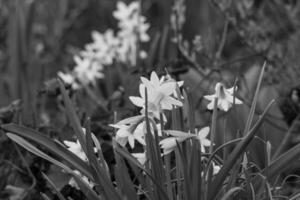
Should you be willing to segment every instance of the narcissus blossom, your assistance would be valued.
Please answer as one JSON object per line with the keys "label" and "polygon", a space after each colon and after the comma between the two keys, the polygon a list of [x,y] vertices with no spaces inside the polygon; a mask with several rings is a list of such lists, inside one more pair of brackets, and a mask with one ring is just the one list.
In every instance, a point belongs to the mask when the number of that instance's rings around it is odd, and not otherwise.
{"label": "narcissus blossom", "polygon": [[80,87],[76,81],[76,79],[73,74],[69,73],[65,73],[60,71],[57,73],[58,77],[62,79],[64,83],[70,85],[72,88],[73,89],[75,90],[79,88]]}
{"label": "narcissus blossom", "polygon": [[114,30],[108,29],[103,34],[98,32],[99,31],[94,31],[92,32],[92,36],[93,42],[88,44],[85,46],[85,50],[81,52],[81,55],[86,58],[90,58],[88,59],[93,60],[96,62],[101,66],[106,65],[111,65],[116,58],[117,54],[117,51],[119,47],[120,42],[119,38],[115,37],[113,31]]}
{"label": "narcissus blossom", "polygon": [[76,142],[70,141],[65,141],[67,140],[63,141],[66,146],[67,146],[69,151],[70,151],[76,155],[81,159],[84,161],[87,161],[88,159],[80,144],[78,140]]}
{"label": "narcissus blossom", "polygon": [[136,126],[135,124],[127,125],[121,125],[116,124],[112,125],[109,126],[111,126],[118,129],[118,130],[116,133],[116,140],[121,146],[125,146],[128,142],[131,148],[134,148],[135,146],[135,140],[136,140],[143,145],[145,145],[144,134],[141,128],[136,128],[141,125]]}
{"label": "narcissus blossom", "polygon": [[205,150],[205,147],[208,147],[212,145],[211,141],[208,139],[207,138],[207,137],[209,133],[210,129],[209,127],[205,127],[201,129],[198,133],[196,137],[199,141],[201,146],[201,150],[204,154]]}
{"label": "narcissus blossom", "polygon": [[219,170],[220,172],[221,166],[216,164],[213,162],[212,161],[213,167],[213,175],[214,175],[218,174]]}
{"label": "narcissus blossom", "polygon": [[172,110],[174,106],[182,106],[182,102],[178,100],[171,96],[171,95],[175,93],[177,88],[178,88],[177,82],[173,81],[162,81],[160,80],[155,72],[152,72],[151,75],[150,80],[144,77],[141,77],[142,84],[140,84],[139,88],[140,96],[142,97],[135,97],[133,96],[129,97],[133,104],[139,107],[143,108],[141,112],[142,113],[144,113],[145,105],[146,101],[145,94],[145,90],[147,87],[148,100],[147,98],[148,104],[148,109],[149,115],[154,117],[158,119],[160,118],[159,116],[163,109],[164,110]]}
{"label": "narcissus blossom", "polygon": [[76,64],[74,71],[76,77],[82,84],[86,85],[90,83],[95,84],[96,79],[105,77],[104,76],[103,73],[100,71],[103,70],[103,66],[99,65],[99,63],[87,58],[81,58],[78,56],[74,56],[74,60]]}
{"label": "narcissus blossom", "polygon": [[[137,116],[138,117],[129,118],[121,121],[116,124],[113,124],[109,126],[116,128],[118,130],[115,137],[116,141],[122,146],[126,146],[127,142],[133,150],[135,146],[135,140],[141,144],[146,146],[145,139],[145,134],[147,133],[145,121],[139,121],[142,119]],[[160,124],[156,124],[154,129],[153,124],[150,123],[150,130],[153,135],[155,128],[157,131],[158,136],[162,136]],[[127,122],[132,122],[130,123]]]}
{"label": "narcissus blossom", "polygon": [[161,146],[165,155],[171,153],[177,146],[177,144],[179,144],[190,138],[194,138],[198,140],[200,143],[202,152],[205,152],[205,148],[203,147],[208,147],[211,145],[211,141],[206,138],[209,132],[209,127],[205,127],[198,132],[198,134],[193,134],[175,130],[169,130],[165,131],[167,134],[171,136],[172,137],[168,137],[160,141],[159,145]]}
{"label": "narcissus blossom", "polygon": [[[217,107],[225,112],[229,110],[232,106],[234,99],[233,92],[234,94],[234,87],[227,89],[225,87],[222,83],[217,83],[215,87],[215,94],[211,95],[207,95],[203,97],[210,101],[211,102],[207,105],[207,109],[212,110],[214,110],[213,109],[215,102],[216,97],[218,100]],[[242,104],[242,101],[237,98],[235,98],[235,104]],[[235,87],[235,92],[237,89],[237,87]]]}
{"label": "narcissus blossom", "polygon": [[137,47],[137,42],[147,42],[151,39],[147,33],[148,28],[149,29],[150,25],[146,22],[146,18],[140,14],[140,6],[138,1],[131,2],[128,6],[120,0],[117,4],[117,10],[113,12],[113,16],[118,20],[118,26],[120,30],[118,31],[117,36],[121,42],[117,51],[118,55],[118,59],[123,62],[128,63],[134,66],[136,65],[137,55],[141,58],[146,58],[146,52],[140,51]]}
{"label": "narcissus blossom", "polygon": [[[81,180],[82,180],[88,184],[90,188],[93,188],[95,184],[91,181],[85,176],[80,173],[79,171],[75,170],[74,169],[74,173],[75,173],[80,176]],[[69,181],[69,185],[70,185],[78,189],[79,191],[80,189],[80,188],[77,183],[75,179],[72,177]]]}
{"label": "narcissus blossom", "polygon": [[131,155],[137,159],[140,163],[142,165],[144,165],[146,161],[146,156],[145,152],[141,153],[132,153]]}

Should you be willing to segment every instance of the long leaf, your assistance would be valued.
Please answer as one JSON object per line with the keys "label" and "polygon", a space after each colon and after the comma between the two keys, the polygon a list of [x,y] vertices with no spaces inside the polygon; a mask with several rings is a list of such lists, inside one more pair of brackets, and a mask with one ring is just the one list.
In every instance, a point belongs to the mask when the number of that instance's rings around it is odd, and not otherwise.
{"label": "long leaf", "polygon": [[67,162],[68,164],[82,173],[90,179],[92,180],[93,179],[91,171],[91,168],[83,161],[77,156],[62,146],[56,143],[52,140],[44,135],[34,130],[20,125],[12,124],[6,124],[1,126],[1,128],[8,132],[12,132],[13,133],[31,140],[44,147],[48,150]]}
{"label": "long leaf", "polygon": [[256,89],[252,103],[249,115],[248,114],[248,118],[245,126],[244,134],[248,133],[251,127],[251,126],[253,119],[256,107],[256,105],[258,98],[259,92],[263,77],[264,72],[266,65],[266,61],[263,65],[260,75],[260,77],[259,77]]}
{"label": "long leaf", "polygon": [[99,200],[100,198],[101,197],[97,195],[77,174],[73,172],[74,171],[64,164],[49,156],[45,153],[38,149],[27,141],[21,137],[17,135],[11,133],[7,133],[7,136],[12,140],[27,150],[36,155],[43,158],[56,165],[60,167],[66,171],[66,172],[71,174],[78,184],[82,191],[85,191],[86,196],[89,197],[90,197],[91,200]]}
{"label": "long leaf", "polygon": [[66,109],[66,113],[71,123],[73,129],[85,153],[87,153],[84,133],[82,129],[82,127],[75,111],[75,109],[66,91],[64,85],[61,80],[58,79],[59,87],[62,94],[63,99]]}

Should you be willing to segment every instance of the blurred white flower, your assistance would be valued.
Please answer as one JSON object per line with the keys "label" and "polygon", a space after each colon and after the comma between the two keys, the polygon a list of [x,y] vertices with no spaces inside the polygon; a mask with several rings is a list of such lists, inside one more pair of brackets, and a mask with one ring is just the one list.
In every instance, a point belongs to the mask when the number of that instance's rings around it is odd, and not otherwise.
{"label": "blurred white flower", "polygon": [[115,37],[113,32],[111,29],[107,29],[104,34],[100,33],[96,31],[93,31],[92,34],[93,43],[87,44],[84,51],[81,52],[81,55],[86,58],[90,58],[88,59],[93,60],[96,62],[99,62],[99,65],[111,65],[116,57],[119,46],[120,41],[119,38]]}
{"label": "blurred white flower", "polygon": [[75,90],[79,88],[80,87],[76,81],[76,79],[72,74],[68,73],[64,73],[60,71],[57,74],[59,78],[61,78],[64,82],[65,83],[71,86],[73,90],[74,89]]}
{"label": "blurred white flower", "polygon": [[69,151],[70,151],[76,155],[81,159],[84,161],[87,161],[88,159],[80,144],[78,140],[76,142],[70,141],[65,141],[67,140],[63,141],[66,146],[67,146]]}
{"label": "blurred white flower", "polygon": [[136,66],[136,56],[140,56],[140,58],[145,58],[147,53],[141,50],[142,54],[137,53],[137,42],[147,42],[151,39],[147,33],[148,28],[149,29],[150,25],[146,22],[146,18],[140,14],[139,1],[133,1],[127,6],[124,2],[120,1],[117,4],[117,10],[113,12],[113,16],[118,20],[118,26],[120,30],[117,35],[120,40],[120,45],[118,49],[117,48],[118,58],[123,62],[129,62],[132,66]]}
{"label": "blurred white flower", "polygon": [[185,16],[186,9],[185,0],[175,0],[174,4],[172,8],[172,12],[170,22],[171,20],[171,25],[172,29],[178,31],[182,30],[182,28],[184,24],[186,19]]}
{"label": "blurred white flower", "polygon": [[121,21],[125,19],[130,18],[133,12],[136,12],[139,8],[139,3],[138,1],[134,1],[132,2],[127,6],[124,2],[120,1],[118,1],[117,4],[117,11],[116,9],[113,13],[113,16],[117,19]]}
{"label": "blurred white flower", "polygon": [[[222,110],[226,112],[227,111],[232,107],[234,96],[233,98],[234,89],[233,87],[229,89],[226,89],[224,85],[221,83],[217,83],[215,87],[215,94],[211,95],[207,95],[203,97],[210,101],[211,102],[207,105],[207,109],[212,110],[214,110],[213,109],[215,102],[216,97],[218,100],[217,107]],[[235,104],[242,104],[242,101],[237,98],[235,98]],[[235,92],[237,89],[237,87],[235,87]]]}
{"label": "blurred white flower", "polygon": [[[91,181],[85,176],[80,173],[79,171],[75,170],[73,172],[80,176],[81,180],[82,180],[88,184],[90,188],[93,188],[95,184]],[[74,187],[79,190],[80,190],[80,188],[77,183],[75,179],[72,177],[69,181],[69,185],[73,186]]]}
{"label": "blurred white flower", "polygon": [[74,56],[74,60],[76,64],[74,71],[75,75],[80,82],[81,83],[84,85],[87,85],[91,83],[95,85],[96,79],[105,77],[104,76],[103,73],[100,71],[103,70],[103,66],[98,64],[100,63],[99,62],[95,62],[92,60],[88,58],[81,58],[78,56]]}

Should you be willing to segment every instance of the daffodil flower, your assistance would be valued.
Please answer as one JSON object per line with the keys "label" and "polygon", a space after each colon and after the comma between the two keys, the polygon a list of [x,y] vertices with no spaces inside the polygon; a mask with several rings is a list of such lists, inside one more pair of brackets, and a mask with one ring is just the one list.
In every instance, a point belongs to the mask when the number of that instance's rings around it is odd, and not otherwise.
{"label": "daffodil flower", "polygon": [[117,10],[113,12],[113,16],[117,19],[119,20],[123,20],[125,18],[130,18],[133,12],[134,12],[139,9],[139,5],[138,1],[135,1],[131,3],[127,6],[124,2],[120,1],[118,1],[117,4]]}
{"label": "daffodil flower", "polygon": [[214,175],[218,174],[221,168],[221,166],[216,164],[213,162],[212,161],[213,169],[213,175]]}
{"label": "daffodil flower", "polygon": [[94,62],[91,60],[87,58],[81,58],[78,56],[74,56],[74,60],[76,64],[76,67],[74,68],[74,72],[79,81],[83,84],[86,85],[90,83],[95,84],[96,79],[105,77],[101,71],[103,68],[103,66],[99,65],[99,63]]}
{"label": "daffodil flower", "polygon": [[198,140],[200,143],[202,152],[205,152],[205,147],[209,147],[211,145],[211,141],[206,138],[209,132],[209,127],[204,127],[206,128],[202,128],[198,133],[199,134],[193,134],[175,130],[169,130],[165,131],[167,135],[169,135],[172,137],[168,137],[160,141],[160,143],[159,143],[164,152],[164,155],[171,153],[177,146],[177,144],[179,144],[190,138],[194,138]]}
{"label": "daffodil flower", "polygon": [[131,155],[137,159],[140,163],[142,165],[144,165],[146,161],[146,153],[144,152],[142,153],[132,153]]}
{"label": "daffodil flower", "polygon": [[81,55],[86,58],[90,58],[88,59],[93,60],[99,63],[97,64],[101,66],[104,65],[111,65],[116,57],[117,57],[117,51],[120,44],[120,40],[119,38],[114,36],[113,30],[109,29],[103,33],[103,34],[96,31],[92,32],[93,43],[88,44],[85,46],[85,50],[81,52]]}
{"label": "daffodil flower", "polygon": [[[80,173],[79,171],[75,170],[74,169],[74,173],[75,173],[81,177],[81,181],[82,180],[87,183],[90,188],[93,188],[95,184],[91,181],[85,176]],[[77,183],[75,179],[72,177],[69,181],[69,185],[70,185],[78,189],[79,190],[80,188]]]}
{"label": "daffodil flower", "polygon": [[168,137],[164,139],[159,142],[160,147],[163,149],[164,155],[171,153],[177,146],[177,144],[179,144],[188,139],[191,138],[195,137],[197,135],[191,134],[189,134],[185,132],[174,130],[167,130],[169,131],[164,131],[169,135],[171,135],[171,137]]}
{"label": "daffodil flower", "polygon": [[132,150],[135,146],[135,140],[137,140],[140,144],[145,145],[144,133],[142,132],[140,128],[137,127],[141,125],[139,125],[137,126],[133,124],[131,125],[119,125],[115,124],[113,125],[109,125],[111,126],[118,129],[118,130],[116,133],[116,140],[120,145],[124,147],[128,142]]}
{"label": "daffodil flower", "polygon": [[67,146],[69,151],[70,151],[76,155],[81,159],[84,161],[87,161],[88,159],[80,144],[78,140],[76,142],[70,141],[65,141],[67,140],[63,141],[66,146]]}
{"label": "daffodil flower", "polygon": [[[63,141],[63,142],[67,147],[69,151],[70,151],[84,161],[87,161],[88,159],[79,141],[80,140],[76,140],[76,142],[72,141],[68,141],[67,140]],[[82,127],[83,133],[86,134],[86,129]],[[97,152],[97,150],[98,149],[94,148],[94,152]],[[93,134],[92,132],[91,134]]]}
{"label": "daffodil flower", "polygon": [[[120,41],[119,46],[117,50],[118,58],[123,62],[129,62],[132,66],[136,66],[136,56],[141,54],[139,52],[137,53],[138,49],[136,44],[139,42],[147,42],[151,39],[147,33],[148,28],[149,29],[150,25],[146,22],[146,18],[140,14],[139,9],[140,6],[138,1],[134,1],[127,5],[121,1],[117,1],[117,10],[113,11],[113,15],[118,21],[119,32],[116,34]],[[146,53],[144,51],[139,58],[146,57]]]}
{"label": "daffodil flower", "polygon": [[[145,145],[145,135],[147,131],[146,130],[146,125],[145,121],[141,122],[141,119],[138,115],[137,117],[131,118],[126,119],[121,121],[116,124],[113,124],[109,126],[119,129],[116,133],[116,140],[120,145],[124,147],[128,142],[130,146],[133,149],[135,145],[135,140],[137,140],[140,144]],[[160,124],[155,124],[158,134],[158,136],[162,136]],[[153,135],[154,132],[154,128],[152,124],[150,122],[150,130]],[[129,122],[135,122],[133,123],[127,123]]]}
{"label": "daffodil flower", "polygon": [[207,137],[209,133],[210,129],[209,127],[205,127],[201,129],[198,133],[196,137],[199,141],[201,146],[201,152],[205,153],[203,152],[205,152],[205,147],[208,147],[212,145],[211,141],[208,139],[207,138]]}
{"label": "daffodil flower", "polygon": [[73,89],[75,90],[80,88],[79,84],[76,81],[76,79],[73,74],[69,73],[64,73],[60,71],[57,73],[58,77],[62,79],[64,83],[70,85],[72,88]]}
{"label": "daffodil flower", "polygon": [[[172,110],[174,105],[175,106],[182,106],[182,102],[170,96],[171,95],[176,91],[177,84],[175,81],[171,81],[163,82],[160,80],[155,72],[152,72],[151,75],[150,80],[147,79],[143,77],[141,77],[142,84],[140,84],[139,88],[140,96],[142,97],[132,97],[134,96],[129,97],[133,104],[144,109],[146,100],[145,97],[145,90],[147,87],[148,97],[148,109],[149,113],[153,115],[155,118],[159,119],[159,116],[161,112],[162,114],[162,110]],[[143,109],[141,112],[143,113]]]}
{"label": "daffodil flower", "polygon": [[[212,110],[214,110],[213,109],[215,102],[216,97],[218,100],[217,107],[222,110],[226,112],[231,108],[234,100],[234,96],[233,95],[234,91],[234,87],[227,89],[225,87],[222,83],[217,83],[215,87],[215,94],[211,95],[207,95],[203,97],[211,102],[207,105],[207,109]],[[242,101],[237,98],[235,98],[235,104],[242,104]],[[235,92],[237,89],[237,87],[235,87]]]}

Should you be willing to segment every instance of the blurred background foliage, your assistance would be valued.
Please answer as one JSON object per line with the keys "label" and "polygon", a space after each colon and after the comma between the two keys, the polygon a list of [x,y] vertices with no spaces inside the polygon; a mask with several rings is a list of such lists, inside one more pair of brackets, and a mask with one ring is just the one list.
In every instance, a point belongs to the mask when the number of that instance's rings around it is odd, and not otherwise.
{"label": "blurred background foliage", "polygon": [[[84,120],[91,115],[93,132],[102,137],[106,137],[111,129],[106,126],[114,121],[114,111],[118,111],[119,119],[136,111],[127,99],[129,95],[136,94],[140,75],[145,75],[155,69],[160,74],[165,73],[165,69],[176,78],[184,80],[187,91],[192,96],[195,107],[197,126],[202,126],[210,123],[210,113],[205,110],[205,102],[201,98],[212,90],[216,82],[221,81],[230,86],[236,81],[239,88],[238,96],[245,102],[241,112],[230,111],[226,117],[221,116],[218,121],[221,128],[226,123],[224,137],[220,137],[220,144],[237,136],[232,134],[243,128],[248,114],[261,66],[265,60],[268,66],[265,75],[257,112],[259,114],[271,99],[276,98],[278,103],[272,110],[262,128],[260,137],[270,141],[274,148],[281,142],[293,120],[297,117],[300,106],[299,92],[300,59],[298,55],[300,44],[300,3],[295,0],[242,0],[238,1],[226,0],[185,0],[186,9],[184,17],[186,22],[176,32],[170,25],[170,17],[172,13],[173,0],[141,0],[141,9],[151,26],[149,30],[151,41],[142,47],[148,52],[148,58],[137,66],[129,69],[125,72],[115,69],[122,66],[110,66],[105,69],[105,80],[98,80],[95,97],[86,91],[79,91],[77,96],[73,96],[77,103],[79,116]],[[72,135],[66,118],[61,107],[62,102],[57,92],[54,78],[59,70],[72,69],[74,65],[73,57],[91,41],[91,32],[95,30],[102,32],[109,28],[117,29],[117,22],[111,14],[116,7],[116,0],[0,0],[0,108],[0,124],[13,121],[33,127],[51,136],[62,140]],[[0,153],[1,159],[0,190],[8,184],[12,185],[16,182],[15,171],[21,172],[27,168],[20,158],[20,152],[5,148],[12,143],[2,134],[1,138]],[[254,158],[263,165],[265,159],[254,153]],[[34,156],[23,153],[27,160],[35,160]],[[256,149],[263,148],[259,141],[253,144]],[[28,167],[32,167],[36,161],[30,161]],[[173,42],[174,35],[178,37],[177,43]],[[98,102],[101,95],[105,103]],[[292,141],[298,141],[297,133]],[[44,169],[50,166],[43,163]]]}

